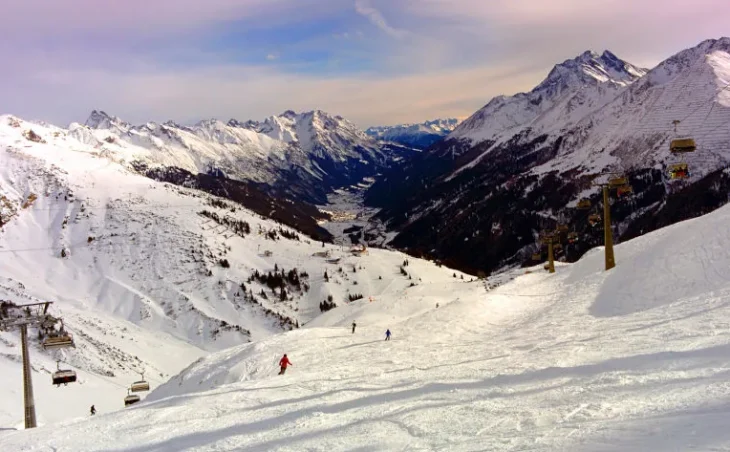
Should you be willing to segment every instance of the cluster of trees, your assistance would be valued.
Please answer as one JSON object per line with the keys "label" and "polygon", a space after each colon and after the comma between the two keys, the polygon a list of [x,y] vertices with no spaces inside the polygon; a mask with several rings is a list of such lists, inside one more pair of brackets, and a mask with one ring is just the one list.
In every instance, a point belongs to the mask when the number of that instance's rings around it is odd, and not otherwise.
{"label": "cluster of trees", "polygon": [[253,274],[248,281],[250,283],[255,281],[267,286],[276,295],[283,301],[288,298],[286,288],[293,288],[301,293],[309,291],[309,285],[306,280],[310,277],[306,272],[300,272],[295,268],[288,271],[281,269],[275,264],[274,272],[262,273],[257,270]]}
{"label": "cluster of trees", "polygon": [[299,235],[292,231],[288,231],[281,227],[277,229],[273,229],[265,230],[260,224],[258,233],[266,238],[275,241],[279,239],[279,236],[286,238],[286,239],[299,241],[301,240]]}
{"label": "cluster of trees", "polygon": [[222,209],[230,210],[232,212],[236,212],[237,210],[235,206],[230,205],[227,203],[219,199],[215,198],[209,198],[208,202],[211,206],[216,207]]}
{"label": "cluster of trees", "polygon": [[322,312],[326,312],[336,307],[337,306],[335,302],[333,300],[333,296],[329,294],[327,299],[320,303],[320,311]]}
{"label": "cluster of trees", "polygon": [[212,212],[205,210],[198,213],[204,217],[208,218],[220,225],[226,226],[230,230],[241,237],[244,237],[251,233],[251,228],[248,222],[228,217],[220,217],[216,212]]}

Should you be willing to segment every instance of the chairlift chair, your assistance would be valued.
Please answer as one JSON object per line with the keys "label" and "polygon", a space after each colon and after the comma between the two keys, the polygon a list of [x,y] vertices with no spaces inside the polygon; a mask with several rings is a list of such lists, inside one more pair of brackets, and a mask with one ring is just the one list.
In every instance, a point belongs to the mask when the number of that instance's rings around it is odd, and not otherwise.
{"label": "chairlift chair", "polygon": [[690,175],[688,165],[685,163],[678,163],[670,165],[669,170],[669,175],[672,180],[683,179],[687,179]]}
{"label": "chairlift chair", "polygon": [[590,199],[584,198],[578,201],[576,208],[580,210],[585,210],[590,209],[592,206]]}
{"label": "chairlift chair", "polygon": [[601,220],[601,216],[598,214],[594,213],[594,214],[589,215],[588,220],[591,225],[592,226],[596,226]]}
{"label": "chairlift chair", "polygon": [[560,233],[567,232],[569,229],[568,225],[564,224],[559,224],[557,227],[557,232]]}
{"label": "chairlift chair", "polygon": [[696,151],[696,144],[693,138],[681,138],[672,140],[670,144],[670,150],[673,154],[690,153]]}
{"label": "chairlift chair", "polygon": [[[696,144],[693,138],[689,137],[680,137],[673,139],[670,143],[670,150],[673,154],[677,154],[694,152],[696,149]],[[677,126],[682,122],[679,120],[673,120],[672,122],[674,126],[674,133],[677,134]]]}
{"label": "chairlift chair", "polygon": [[57,371],[52,374],[52,384],[60,387],[61,384],[67,385],[69,383],[76,382],[77,378],[76,372],[72,370],[60,370],[60,361],[57,361]]}
{"label": "chairlift chair", "polygon": [[133,382],[130,388],[132,392],[136,392],[149,391],[150,387],[149,383],[144,379],[144,372],[142,372],[141,375],[141,380]]}
{"label": "chairlift chair", "polygon": [[572,244],[576,242],[578,239],[578,235],[576,232],[572,232],[570,233],[569,233],[567,238],[568,242]]}
{"label": "chairlift chair", "polygon": [[633,193],[633,187],[630,185],[626,184],[621,186],[617,187],[617,196],[620,198]]}
{"label": "chairlift chair", "polygon": [[132,392],[136,392],[149,391],[150,387],[148,382],[144,380],[139,380],[141,381],[135,381],[131,386],[131,390]]}
{"label": "chairlift chair", "polygon": [[124,402],[125,406],[128,406],[138,402],[141,400],[140,396],[135,394],[130,394],[129,391],[130,391],[128,388],[128,395],[124,398]]}
{"label": "chairlift chair", "polygon": [[541,260],[542,256],[540,253],[534,253],[532,256],[532,260],[537,262]]}
{"label": "chairlift chair", "polygon": [[76,347],[72,336],[70,333],[66,332],[67,333],[60,334],[56,336],[51,336],[42,341],[42,345],[44,349],[55,349],[69,347]]}

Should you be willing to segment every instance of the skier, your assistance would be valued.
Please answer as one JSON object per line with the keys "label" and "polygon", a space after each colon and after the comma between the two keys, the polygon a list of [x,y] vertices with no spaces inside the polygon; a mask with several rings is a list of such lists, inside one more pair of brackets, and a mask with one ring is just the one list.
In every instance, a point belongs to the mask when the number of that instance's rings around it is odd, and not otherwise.
{"label": "skier", "polygon": [[355,321],[353,321],[352,326],[352,334],[354,334],[355,333],[356,325]]}
{"label": "skier", "polygon": [[390,339],[391,333],[389,329],[388,328],[386,332],[385,335],[386,333],[386,339],[384,340],[389,341]]}
{"label": "skier", "polygon": [[90,409],[90,413],[92,417],[94,415],[96,414],[96,410],[94,405],[92,405]]}
{"label": "skier", "polygon": [[293,365],[289,360],[287,356],[287,354],[284,354],[279,363],[279,364],[281,368],[280,373],[277,375],[283,375],[285,372],[288,365]]}

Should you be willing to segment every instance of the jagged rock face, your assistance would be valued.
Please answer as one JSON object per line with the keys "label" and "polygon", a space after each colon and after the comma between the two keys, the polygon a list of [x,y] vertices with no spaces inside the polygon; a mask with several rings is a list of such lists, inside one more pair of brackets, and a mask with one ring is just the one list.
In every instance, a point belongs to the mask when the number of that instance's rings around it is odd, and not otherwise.
{"label": "jagged rock face", "polygon": [[[237,180],[255,184],[276,194],[310,202],[325,203],[327,194],[336,188],[358,183],[362,178],[375,175],[394,155],[404,153],[395,145],[380,143],[343,118],[320,111],[305,112],[300,114],[290,111],[267,118],[262,122],[230,120],[226,123],[215,119],[203,120],[191,127],[182,126],[170,121],[161,125],[151,122],[138,126],[133,126],[103,112],[94,110],[84,126],[73,125],[74,133],[86,143],[91,139],[80,135],[87,134],[83,129],[91,129],[99,142],[103,133],[111,136],[121,148],[130,145],[141,148],[132,159],[149,166],[157,165],[185,170],[192,173],[219,174]],[[113,152],[122,150],[107,146]]]}
{"label": "jagged rock face", "polygon": [[[592,184],[598,173],[609,170],[627,173],[636,194],[628,201],[613,201],[615,236],[620,240],[703,213],[726,202],[727,196],[721,194],[727,178],[722,171],[730,159],[730,129],[721,125],[730,123],[730,97],[725,87],[730,77],[730,38],[704,42],[678,54],[646,73],[606,51],[601,55],[589,52],[555,67],[547,78],[530,93],[496,98],[459,126],[448,138],[412,160],[391,168],[368,192],[367,204],[384,208],[379,217],[399,232],[392,244],[432,256],[472,271],[526,263],[537,249],[537,233],[542,229],[555,227],[560,219],[581,235],[581,241],[566,248],[566,258],[577,259],[588,247],[602,244],[602,235],[587,224],[587,212],[574,209],[578,198],[589,197],[597,208],[601,208],[600,190]],[[699,150],[686,158],[693,177],[683,185],[667,180],[666,166],[679,160],[668,151],[670,139],[679,136],[693,136]],[[698,195],[699,201],[680,208],[682,201]],[[700,195],[702,183],[713,188],[709,194]],[[675,134],[672,119],[682,120]]]}
{"label": "jagged rock face", "polygon": [[393,126],[385,126],[371,127],[364,132],[372,137],[385,141],[397,143],[418,149],[425,149],[442,140],[458,126],[458,119],[439,119],[417,124],[405,124]]}

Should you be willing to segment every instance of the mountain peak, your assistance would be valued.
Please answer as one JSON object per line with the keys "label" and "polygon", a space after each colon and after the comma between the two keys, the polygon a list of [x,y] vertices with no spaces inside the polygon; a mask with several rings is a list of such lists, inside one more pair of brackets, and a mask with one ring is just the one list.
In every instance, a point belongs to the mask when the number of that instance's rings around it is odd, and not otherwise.
{"label": "mountain peak", "polygon": [[93,129],[129,128],[129,125],[116,116],[112,116],[101,110],[93,110],[84,124]]}
{"label": "mountain peak", "polygon": [[570,87],[582,85],[594,85],[602,83],[609,83],[620,86],[627,86],[643,76],[648,71],[635,66],[621,59],[606,49],[601,55],[591,50],[587,50],[577,57],[565,61],[559,64],[555,65],[545,80],[536,87],[532,92],[545,92],[554,94],[559,93]]}
{"label": "mountain peak", "polygon": [[600,55],[596,52],[592,50],[587,50],[577,57],[572,60],[574,61],[587,62],[596,59],[600,58]]}

